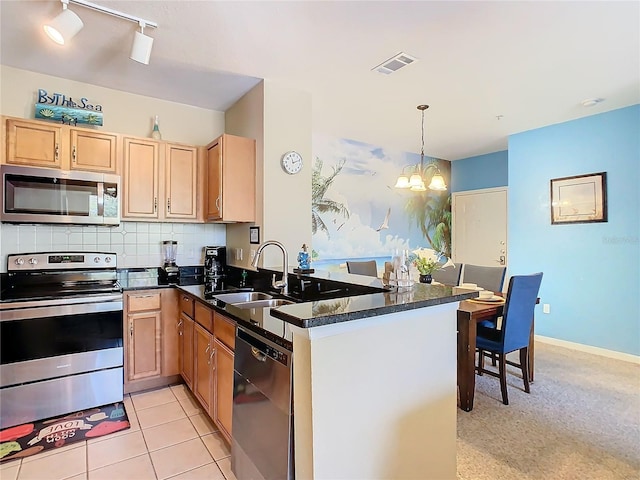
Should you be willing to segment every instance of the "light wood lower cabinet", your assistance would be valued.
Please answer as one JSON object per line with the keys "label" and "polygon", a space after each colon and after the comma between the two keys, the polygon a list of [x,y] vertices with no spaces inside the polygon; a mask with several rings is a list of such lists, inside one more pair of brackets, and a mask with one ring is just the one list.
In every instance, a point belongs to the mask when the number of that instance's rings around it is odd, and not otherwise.
{"label": "light wood lower cabinet", "polygon": [[149,388],[171,383],[171,378],[179,374],[178,349],[178,331],[174,320],[177,310],[176,291],[172,289],[153,289],[125,292],[124,297],[123,334],[124,340],[124,377],[125,391],[129,392]]}
{"label": "light wood lower cabinet", "polygon": [[213,403],[213,419],[229,442],[231,442],[232,434],[232,419],[234,364],[234,352],[215,337],[214,340],[215,357],[214,393],[215,397]]}
{"label": "light wood lower cabinet", "polygon": [[154,292],[126,293],[125,298],[126,320],[125,330],[126,356],[125,373],[127,381],[133,381],[161,375],[162,370],[161,357],[161,333],[162,329],[161,292]]}
{"label": "light wood lower cabinet", "polygon": [[182,293],[179,300],[180,306],[180,357],[182,377],[200,403],[203,409],[220,429],[227,442],[231,443],[232,421],[234,353],[236,323],[231,319],[215,311],[206,304]]}
{"label": "light wood lower cabinet", "polygon": [[193,320],[183,313],[181,313],[179,323],[179,346],[180,368],[180,373],[187,386],[193,390],[194,378],[194,320]]}
{"label": "light wood lower cabinet", "polygon": [[203,409],[207,412],[212,411],[213,401],[213,388],[214,368],[212,362],[212,358],[215,353],[213,335],[196,322],[194,330],[194,373],[193,392],[202,405]]}

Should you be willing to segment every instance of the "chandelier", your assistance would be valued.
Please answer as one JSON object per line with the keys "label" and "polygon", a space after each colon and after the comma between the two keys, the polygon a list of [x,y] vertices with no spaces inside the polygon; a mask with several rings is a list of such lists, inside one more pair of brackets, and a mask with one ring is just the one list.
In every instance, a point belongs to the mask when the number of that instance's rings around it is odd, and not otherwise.
{"label": "chandelier", "polygon": [[435,160],[425,165],[424,160],[424,111],[430,107],[427,105],[418,105],[417,109],[421,111],[421,131],[422,135],[421,140],[421,146],[420,163],[409,167],[413,169],[413,173],[409,176],[405,173],[405,166],[395,184],[395,188],[408,189],[420,192],[426,191],[425,180],[430,172],[433,172],[427,189],[438,191],[443,191],[447,189],[447,186]]}

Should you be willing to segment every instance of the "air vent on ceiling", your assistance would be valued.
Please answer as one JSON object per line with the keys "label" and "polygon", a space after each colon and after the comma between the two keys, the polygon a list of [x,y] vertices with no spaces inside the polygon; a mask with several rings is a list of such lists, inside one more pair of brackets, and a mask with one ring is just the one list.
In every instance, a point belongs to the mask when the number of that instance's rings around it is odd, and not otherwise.
{"label": "air vent on ceiling", "polygon": [[380,73],[386,74],[390,74],[395,72],[401,68],[412,63],[418,59],[401,51],[400,53],[389,59],[385,61],[379,65],[373,68],[372,71],[376,71]]}

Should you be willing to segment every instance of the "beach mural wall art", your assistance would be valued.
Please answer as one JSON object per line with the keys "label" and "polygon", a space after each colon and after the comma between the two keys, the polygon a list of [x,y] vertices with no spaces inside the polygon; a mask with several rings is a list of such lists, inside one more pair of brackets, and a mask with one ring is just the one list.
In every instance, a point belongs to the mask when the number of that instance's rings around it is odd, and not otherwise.
{"label": "beach mural wall art", "polygon": [[[313,134],[312,210],[312,262],[314,268],[329,270],[344,270],[346,260],[376,260],[379,272],[383,271],[385,261],[389,261],[395,251],[403,249],[432,248],[449,256],[451,251],[451,200],[450,191],[438,192],[434,191],[418,192],[393,188],[398,176],[403,169],[411,175],[413,166],[420,163],[420,154],[398,151],[353,140]],[[450,185],[451,162],[425,156],[425,163],[436,162],[447,184]]]}

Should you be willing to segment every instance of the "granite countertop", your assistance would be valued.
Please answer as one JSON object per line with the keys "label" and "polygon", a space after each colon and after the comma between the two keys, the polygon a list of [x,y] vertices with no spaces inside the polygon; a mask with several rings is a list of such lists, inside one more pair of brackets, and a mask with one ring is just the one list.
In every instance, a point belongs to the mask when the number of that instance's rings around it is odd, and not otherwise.
{"label": "granite countertop", "polygon": [[[270,309],[271,316],[302,328],[308,328],[392,313],[460,301],[478,296],[478,291],[466,291],[456,288],[443,285],[434,285],[417,283],[412,288],[399,291],[392,290],[375,293],[284,305]],[[249,310],[242,310],[215,300],[205,300],[204,295],[204,288],[200,286],[184,286],[179,288],[226,312],[237,318],[250,321]],[[356,279],[361,285],[382,286],[380,279],[369,279],[359,275],[340,274],[340,281],[346,282],[354,277],[360,277]],[[334,273],[332,280],[337,280]]]}

